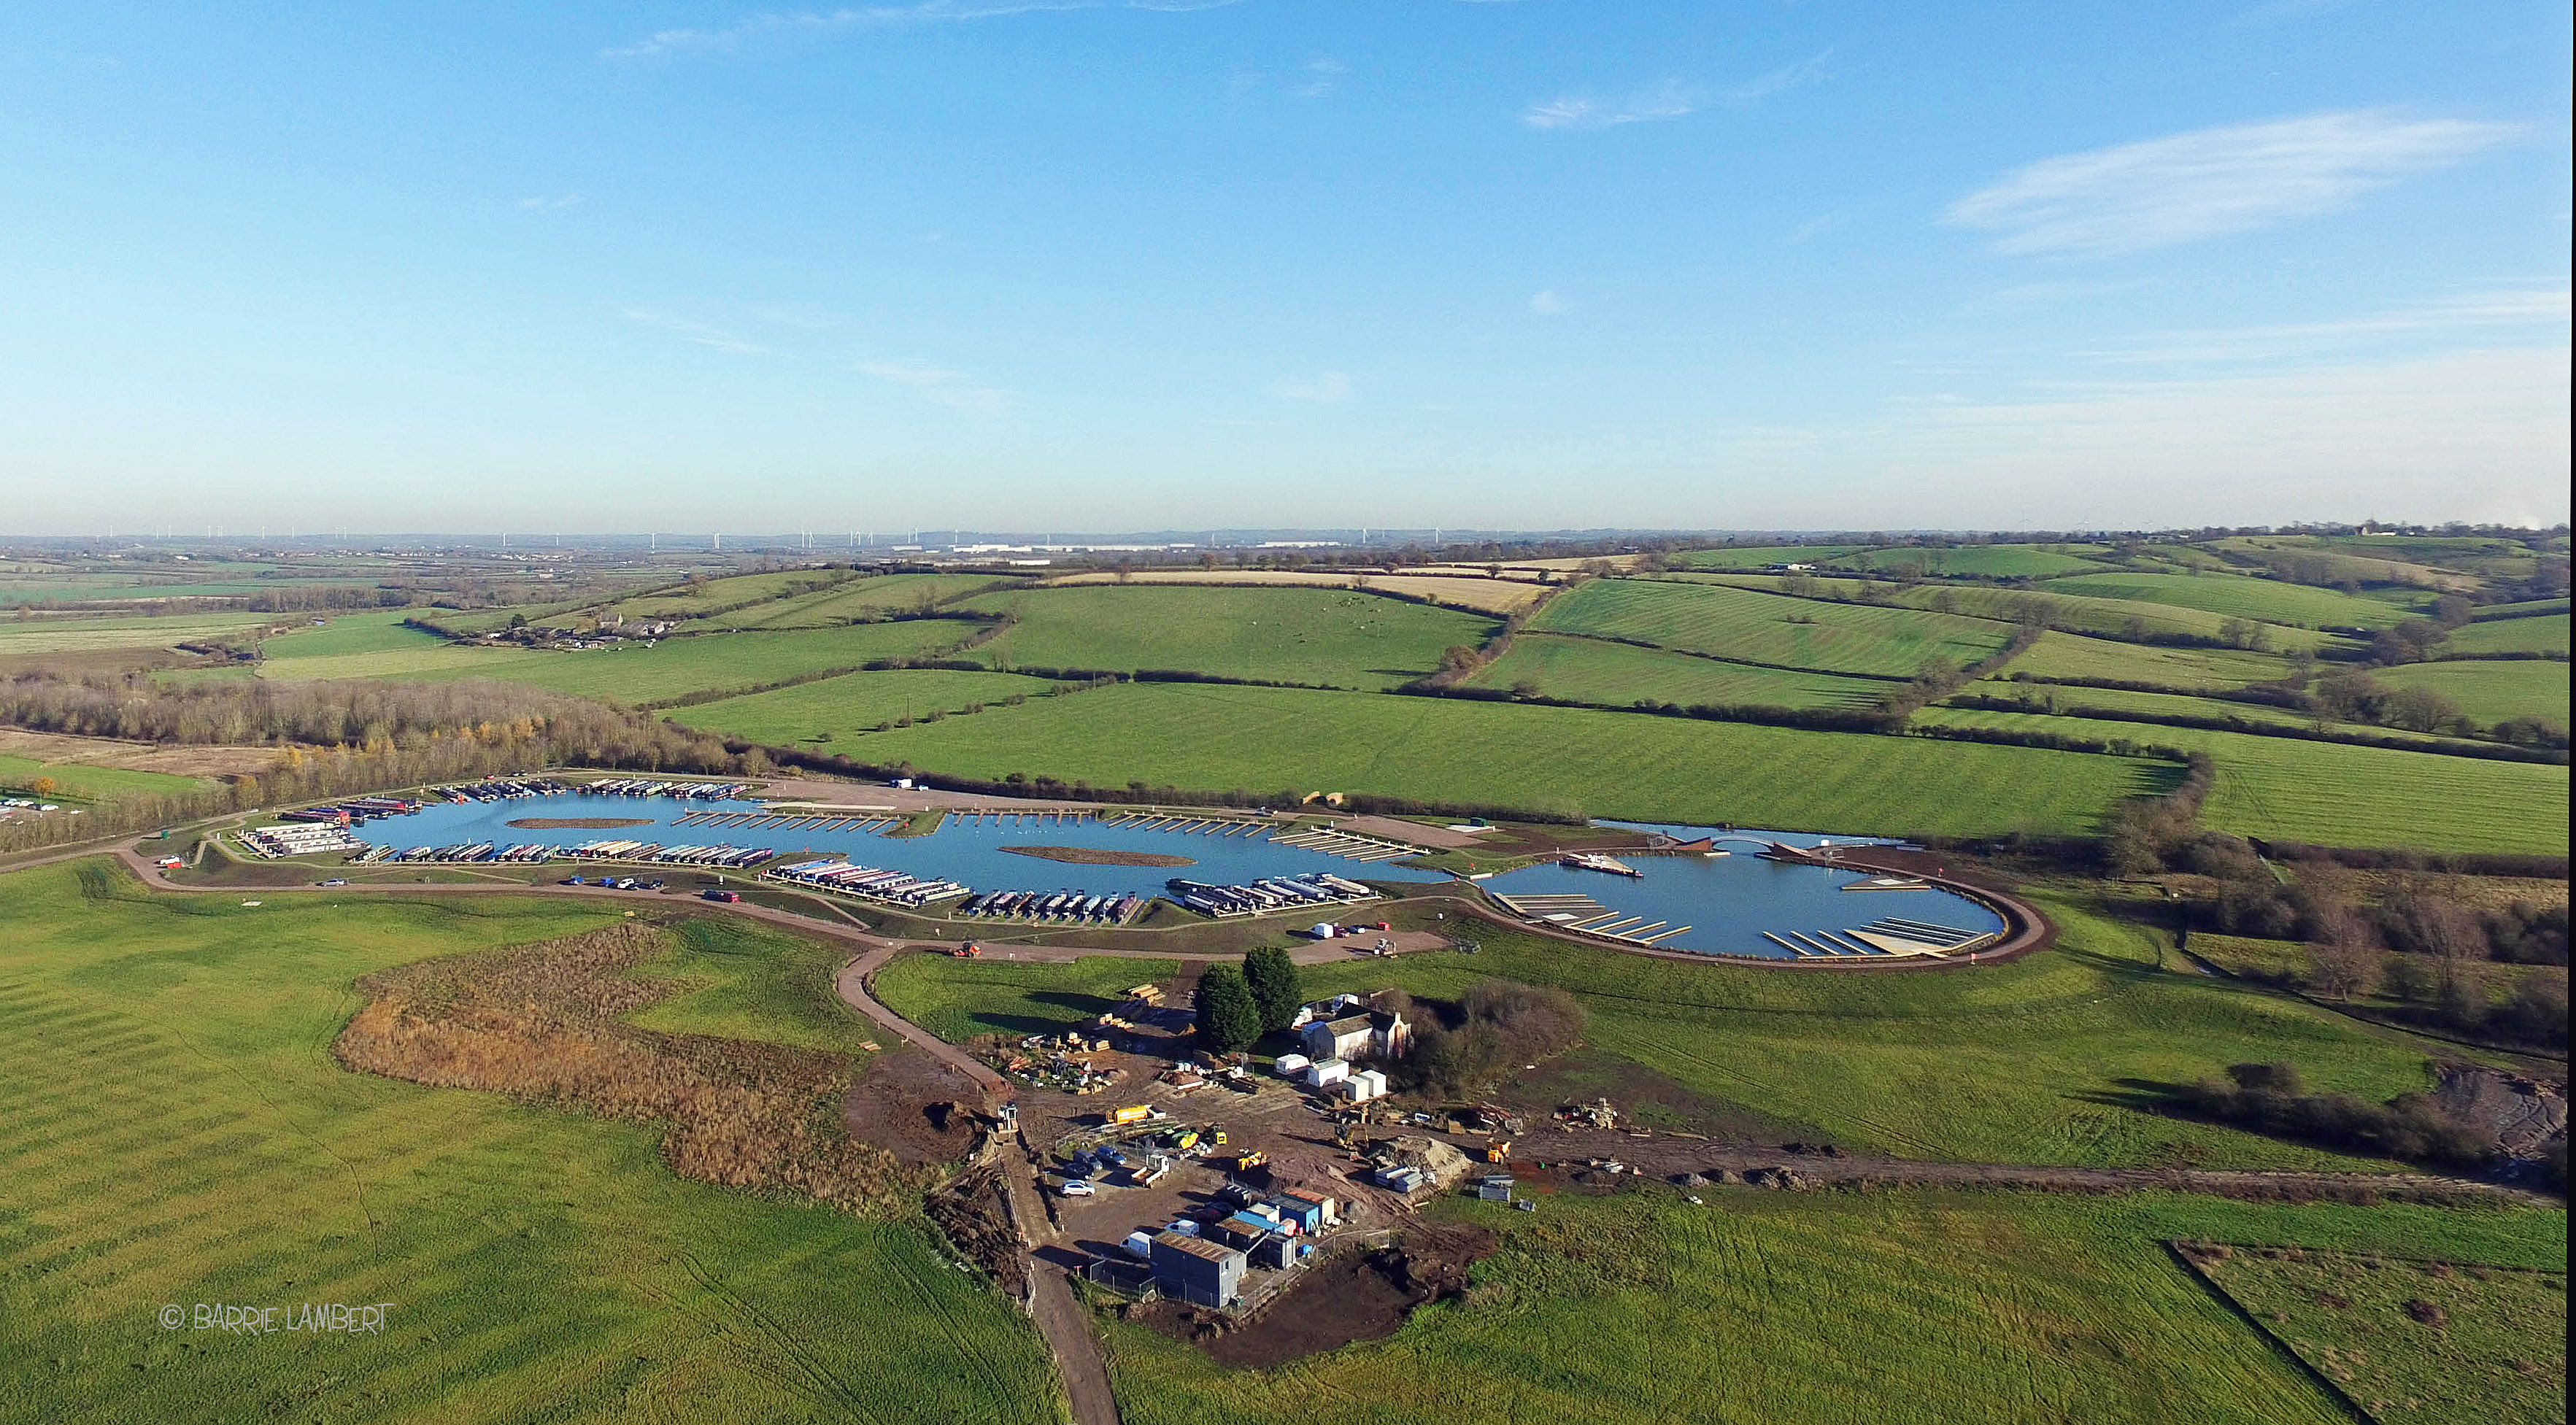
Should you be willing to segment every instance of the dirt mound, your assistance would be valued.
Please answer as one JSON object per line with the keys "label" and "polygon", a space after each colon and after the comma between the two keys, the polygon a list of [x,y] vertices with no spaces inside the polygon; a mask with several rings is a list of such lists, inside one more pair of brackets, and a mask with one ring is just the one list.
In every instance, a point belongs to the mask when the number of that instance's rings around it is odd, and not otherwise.
{"label": "dirt mound", "polygon": [[1009,853],[1069,864],[1144,867],[1182,867],[1198,864],[1193,858],[1175,855],[1092,848],[1052,846],[1006,846],[999,849]]}
{"label": "dirt mound", "polygon": [[877,1056],[843,1098],[843,1120],[852,1138],[887,1149],[905,1168],[952,1161],[972,1147],[977,1133],[973,1106],[982,1100],[978,1087],[953,1068],[918,1050],[901,1048]]}
{"label": "dirt mound", "polygon": [[1360,1341],[1383,1339],[1401,1328],[1413,1308],[1429,1301],[1455,1299],[1466,1292],[1471,1264],[1494,1250],[1499,1239],[1487,1229],[1457,1224],[1416,1226],[1388,1248],[1343,1253],[1313,1268],[1248,1322],[1235,1322],[1219,1313],[1164,1302],[1135,1312],[1135,1316],[1165,1334],[1197,1345],[1213,1359],[1229,1367],[1267,1369]]}
{"label": "dirt mound", "polygon": [[2569,1108],[2565,1087],[2483,1067],[2457,1064],[2444,1067],[2434,1097],[2445,1113],[2492,1135],[2505,1155],[2518,1161],[2536,1161],[2544,1157],[2552,1143],[2565,1140],[2568,1129]]}

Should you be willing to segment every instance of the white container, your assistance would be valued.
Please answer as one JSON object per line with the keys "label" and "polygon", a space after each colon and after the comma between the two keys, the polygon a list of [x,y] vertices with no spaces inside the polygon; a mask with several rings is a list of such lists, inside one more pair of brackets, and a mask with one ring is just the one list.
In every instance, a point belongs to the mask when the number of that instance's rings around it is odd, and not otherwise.
{"label": "white container", "polygon": [[1305,1082],[1311,1087],[1320,1088],[1346,1081],[1350,1076],[1350,1066],[1348,1061],[1335,1058],[1311,1062],[1305,1071]]}
{"label": "white container", "polygon": [[1294,1078],[1307,1070],[1313,1061],[1307,1055],[1291,1053],[1278,1056],[1274,1066],[1277,1074],[1284,1078]]}

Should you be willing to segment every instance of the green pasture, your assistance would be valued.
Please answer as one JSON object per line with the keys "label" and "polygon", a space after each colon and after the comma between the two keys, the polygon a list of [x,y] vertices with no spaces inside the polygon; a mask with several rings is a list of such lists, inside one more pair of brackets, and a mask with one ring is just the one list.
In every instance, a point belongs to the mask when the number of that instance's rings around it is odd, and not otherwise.
{"label": "green pasture", "polygon": [[302,680],[363,677],[440,681],[464,678],[488,678],[632,704],[727,688],[749,688],[835,668],[855,668],[873,660],[930,657],[972,635],[973,626],[957,620],[911,620],[900,622],[805,631],[755,631],[664,639],[648,647],[636,642],[593,650],[535,650],[457,645],[286,660],[263,665],[263,676]]}
{"label": "green pasture", "polygon": [[[2371,1161],[2152,1112],[2153,1085],[2190,1083],[2245,1060],[2293,1060],[2312,1083],[2377,1100],[2432,1084],[2425,1050],[2373,1036],[2351,1020],[2281,994],[2193,972],[2170,954],[2171,932],[2116,919],[2077,897],[2050,896],[2041,905],[2063,931],[2057,948],[2005,964],[1916,974],[1845,974],[1652,958],[1490,926],[1473,927],[1479,954],[1436,953],[1305,967],[1310,994],[1401,987],[1419,996],[1455,999],[1484,978],[1557,986],[1579,998],[1590,1013],[1589,1040],[1597,1050],[1652,1070],[1711,1103],[1744,1107],[1844,1146],[1924,1159],[2107,1166],[2372,1167]],[[1068,965],[967,962],[907,955],[878,974],[879,993],[889,1006],[946,1036],[1038,1032],[1095,1015],[1125,986],[1172,974],[1170,963],[1091,957]]]}
{"label": "green pasture", "polygon": [[[2166,604],[2041,592],[2036,589],[1932,584],[1881,586],[1880,605],[2012,623],[2035,620],[2060,629],[2127,639],[2177,634],[2217,639],[2226,618],[2218,614]],[[2276,649],[2316,648],[2330,641],[2328,636],[2309,630],[2270,626],[2266,635]],[[1703,575],[1698,580],[1733,587],[1777,592],[1782,580],[1771,575]],[[1818,594],[1837,599],[1855,599],[1863,589],[1861,580],[1817,579]]]}
{"label": "green pasture", "polygon": [[206,780],[162,773],[97,767],[67,762],[43,762],[24,757],[0,754],[0,790],[25,797],[36,778],[50,778],[57,786],[51,797],[57,801],[98,802],[130,797],[169,796],[201,791],[210,785]]}
{"label": "green pasture", "polygon": [[[2218,777],[2204,807],[2203,821],[2214,830],[2334,846],[2411,847],[2436,851],[2564,854],[2568,847],[2568,767],[2510,762],[2184,728],[2140,727],[2131,735],[2140,743],[2208,752]],[[2008,728],[2073,736],[2103,737],[2105,724],[2082,719],[1935,707],[1917,714],[1917,723]]]}
{"label": "green pasture", "polygon": [[2489,605],[2478,608],[2471,614],[2474,622],[2498,621],[2549,613],[2570,613],[2570,599],[2566,596],[2555,597]]}
{"label": "green pasture", "polygon": [[1475,614],[1340,589],[1088,585],[987,594],[965,602],[964,609],[1016,615],[1018,624],[982,648],[997,666],[1107,670],[1172,669],[1283,682],[1367,689],[1391,688],[1437,670],[1444,649],[1480,645],[1497,630],[1497,621]]}
{"label": "green pasture", "polygon": [[2423,688],[2450,699],[2470,718],[2484,724],[2515,717],[2540,717],[2565,725],[2568,721],[2570,698],[2569,663],[2555,660],[2456,660],[2412,664],[2372,671],[2373,679],[2397,689]]}
{"label": "green pasture", "polygon": [[2567,612],[2476,622],[2450,632],[2442,651],[2459,656],[2505,653],[2553,652],[2565,657],[2570,652],[2570,618]]}
{"label": "green pasture", "polygon": [[1123,1417],[1135,1425],[1194,1425],[1215,1418],[1255,1425],[1335,1425],[1418,1420],[1543,1421],[1607,1425],[1755,1420],[1776,1425],[2280,1425],[2346,1421],[2344,1409],[2187,1274],[2162,1243],[2207,1231],[2267,1241],[2427,1242],[2521,1258],[2564,1244],[2564,1213],[2439,1213],[2410,1208],[2286,1208],[2164,1193],[2097,1199],[1922,1191],[1803,1195],[1716,1188],[1697,1206],[1670,1189],[1650,1185],[1608,1198],[1542,1193],[1533,1213],[1451,1198],[1432,1209],[1433,1220],[1474,1224],[1500,1236],[1463,1300],[1420,1309],[1397,1334],[1268,1372],[1227,1370],[1193,1348],[1135,1325],[1104,1323]]}
{"label": "green pasture", "polygon": [[902,955],[877,972],[873,982],[881,1001],[908,1020],[954,1044],[993,1034],[1018,1038],[1037,1033],[1055,1033],[1087,1023],[1124,1002],[1123,990],[1141,983],[1172,981],[1182,968],[1177,960],[1091,956],[1063,964],[970,960],[924,953]]}
{"label": "green pasture", "polygon": [[853,571],[827,568],[808,568],[707,579],[693,586],[684,584],[622,599],[604,611],[604,616],[649,620],[683,620],[705,616],[714,610],[750,601],[784,598],[797,585],[827,585],[849,582],[857,577]]}
{"label": "green pasture", "polygon": [[823,627],[926,609],[950,599],[1006,582],[989,575],[924,575],[908,574],[864,578],[803,595],[796,595],[713,616],[703,621],[706,626],[728,628],[768,628]]}
{"label": "green pasture", "polygon": [[861,738],[883,723],[955,713],[977,704],[997,705],[1014,696],[1032,697],[1059,686],[1048,681],[1015,674],[929,669],[864,672],[678,709],[671,716],[675,722],[771,745],[836,743]]}
{"label": "green pasture", "polygon": [[2036,578],[2104,570],[2106,561],[2117,558],[2108,547],[2099,545],[1994,544],[1947,547],[1900,547],[1876,549],[1839,561],[1841,565],[1884,573],[1997,578]]}
{"label": "green pasture", "polygon": [[986,778],[1022,773],[1110,786],[1138,783],[1201,790],[1348,792],[1647,820],[1898,834],[2088,833],[2115,799],[2169,784],[2179,771],[2170,763],[2045,750],[1732,724],[1611,712],[1421,698],[1212,685],[1126,684],[871,736],[867,760]]}
{"label": "green pasture", "polygon": [[2051,630],[2041,635],[2006,671],[2046,678],[2086,678],[2139,682],[2183,688],[2235,689],[2287,676],[2288,661],[2273,655],[2233,649],[2179,648],[2115,642]]}
{"label": "green pasture", "polygon": [[[447,640],[428,630],[404,626],[411,610],[389,610],[360,613],[318,614],[292,621],[299,625],[291,631],[262,641],[261,656],[272,661],[391,652],[408,652],[447,646]],[[311,618],[327,618],[324,626],[312,627]]]}
{"label": "green pasture", "polygon": [[1914,610],[1820,602],[1703,583],[1622,579],[1593,581],[1556,598],[1531,623],[1534,630],[1634,639],[1680,650],[1819,671],[1909,676],[1935,658],[1966,667],[1994,653],[2010,641],[2012,629],[1992,622]]}
{"label": "green pasture", "polygon": [[1687,707],[1702,704],[1752,704],[1803,708],[1861,706],[1894,686],[1884,681],[1773,669],[1564,635],[1525,633],[1516,636],[1509,651],[1465,681],[1468,687],[1511,689],[1527,681],[1545,696],[1619,707],[1644,700]]}
{"label": "green pasture", "polygon": [[2382,627],[2402,621],[2412,610],[2381,600],[2272,579],[2223,574],[2167,574],[2119,572],[2050,579],[2039,586],[2047,592],[2172,605],[2232,617],[2295,627],[2353,626]]}
{"label": "green pasture", "polygon": [[[2014,682],[1995,678],[1969,685],[1962,693],[2018,700],[2032,712],[2067,713],[2080,709],[2154,717],[2177,715],[2204,718],[2235,718],[2247,723],[2304,729],[2317,727],[2317,715],[2288,708],[2197,696]],[[2327,720],[2327,730],[2438,747],[2479,747],[2468,740],[2385,727]],[[2105,726],[2101,736],[2121,735],[2152,743],[2159,723],[2145,722],[2121,732]]]}
{"label": "green pasture", "polygon": [[[2320,1373],[2330,1377],[2383,1425],[2564,1420],[2566,1401],[2567,1284],[2563,1261],[2550,1271],[2498,1270],[2450,1261],[2299,1251],[2232,1249],[2203,1268],[2219,1287]],[[2420,1319],[2429,1306],[2439,1319]]]}
{"label": "green pasture", "polygon": [[1805,546],[1751,546],[1689,551],[1670,556],[1669,563],[1676,568],[1721,571],[1759,571],[1771,565],[1798,563],[1824,566],[1863,552],[1869,546],[1853,545],[1809,545]]}
{"label": "green pasture", "polygon": [[0,659],[92,649],[169,647],[188,642],[232,642],[265,625],[281,622],[285,616],[227,611],[152,618],[119,617],[103,618],[44,617],[0,620]]}
{"label": "green pasture", "polygon": [[[237,896],[148,896],[98,862],[0,877],[0,1074],[11,1087],[11,1113],[0,1124],[0,1359],[0,1422],[264,1421],[285,1418],[469,1421],[662,1419],[1054,1422],[1058,1408],[1044,1349],[1016,1309],[941,1259],[922,1229],[732,1193],[672,1175],[649,1128],[475,1092],[429,1088],[344,1071],[329,1053],[363,974],[413,960],[546,938],[607,923],[608,909],[539,898],[343,901],[274,892],[252,909]],[[164,1307],[200,1304],[388,1303],[383,1334],[236,1336],[157,1324]],[[710,983],[668,1011],[684,1026],[728,1022],[722,985],[761,979],[712,967],[725,954],[787,954],[743,943],[682,951],[668,971]],[[744,991],[743,1022],[768,1023],[774,991]],[[828,981],[804,977],[807,998],[828,994]]]}

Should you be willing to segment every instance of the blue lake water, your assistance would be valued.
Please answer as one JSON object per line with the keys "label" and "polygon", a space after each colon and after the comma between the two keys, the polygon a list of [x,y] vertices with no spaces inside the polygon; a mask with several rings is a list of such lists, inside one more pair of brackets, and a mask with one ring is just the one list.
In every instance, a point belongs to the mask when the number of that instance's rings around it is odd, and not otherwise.
{"label": "blue lake water", "polygon": [[[432,804],[415,814],[366,823],[355,834],[372,843],[404,848],[478,843],[571,846],[616,838],[680,845],[768,847],[783,855],[806,853],[962,883],[976,890],[1081,891],[1097,895],[1159,895],[1170,876],[1229,885],[1320,870],[1355,879],[1416,883],[1448,880],[1447,873],[1412,869],[1386,861],[1363,862],[1247,835],[1103,825],[1095,819],[1024,813],[995,818],[953,816],[929,836],[891,838],[878,829],[814,830],[677,824],[688,815],[755,813],[756,805],[571,793],[512,801]],[[1478,884],[1500,896],[1579,895],[1652,928],[1661,949],[1787,958],[1792,954],[1762,933],[1839,933],[1893,916],[1980,934],[2002,929],[2002,919],[1981,905],[1938,889],[1844,891],[1868,873],[1772,862],[1755,854],[1762,840],[1809,847],[1828,839],[1838,844],[1886,844],[1883,839],[1633,823],[1605,823],[1693,838],[1713,834],[1725,856],[1632,856],[1624,859],[1643,875],[1633,878],[1546,864],[1497,875]],[[1190,857],[1196,865],[1167,868],[1073,865],[1013,854],[1008,846],[1066,846]],[[609,829],[528,829],[507,825],[518,818],[648,818],[650,825]]]}

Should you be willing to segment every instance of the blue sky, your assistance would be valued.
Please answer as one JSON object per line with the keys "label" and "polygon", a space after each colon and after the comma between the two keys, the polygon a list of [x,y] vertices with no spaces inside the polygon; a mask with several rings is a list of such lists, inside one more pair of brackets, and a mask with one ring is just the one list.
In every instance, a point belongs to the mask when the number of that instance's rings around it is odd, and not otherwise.
{"label": "blue sky", "polygon": [[68,533],[148,525],[563,530],[1115,529],[1208,526],[2113,527],[2371,517],[2555,522],[2568,518],[2569,17],[2564,4],[2267,3],[2125,7],[1627,4],[1608,0],[1240,0],[1235,3],[931,3],[791,11],[701,2],[634,6],[14,7],[0,23],[0,529]]}

